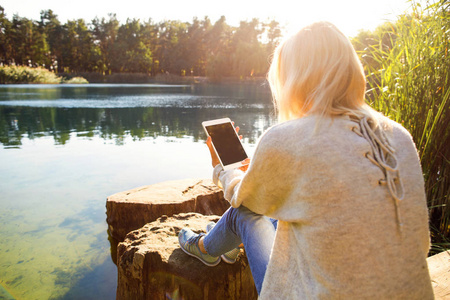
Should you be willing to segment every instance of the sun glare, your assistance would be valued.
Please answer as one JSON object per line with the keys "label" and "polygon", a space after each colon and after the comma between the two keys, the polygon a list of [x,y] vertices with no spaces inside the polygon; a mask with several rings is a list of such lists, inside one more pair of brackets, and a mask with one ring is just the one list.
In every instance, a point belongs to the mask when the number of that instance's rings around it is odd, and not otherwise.
{"label": "sun glare", "polygon": [[164,20],[177,20],[189,22],[195,17],[202,19],[207,15],[214,24],[222,15],[226,17],[227,23],[233,26],[238,26],[240,21],[248,21],[257,17],[260,21],[271,20],[276,20],[284,27],[287,34],[294,33],[302,27],[315,21],[327,20],[333,23],[337,26],[348,36],[356,35],[359,29],[373,29],[387,19],[395,19],[395,16],[405,11],[410,5],[407,0],[380,0],[376,1],[356,0],[348,0],[336,1],[332,0],[314,1],[299,1],[293,2],[289,0],[267,1],[254,1],[231,0],[226,3],[201,0],[183,1],[179,0],[171,1],[157,1],[137,0],[127,4],[122,1],[115,0],[107,1],[95,1],[81,0],[74,6],[69,7],[58,0],[29,1],[5,0],[1,3],[9,17],[16,13],[23,17],[39,20],[41,10],[52,9],[62,22],[81,18],[89,22],[96,17],[107,18],[109,13],[115,13],[120,22],[124,23],[128,19],[136,18],[143,21],[151,19],[157,22]]}
{"label": "sun glare", "polygon": [[364,29],[372,30],[387,20],[394,20],[398,14],[400,14],[408,8],[405,1],[390,1],[386,0],[374,1],[347,0],[341,1],[336,1],[327,0],[323,1],[314,1],[302,2],[293,8],[292,5],[278,5],[273,12],[273,18],[285,26],[287,35],[297,32],[301,28],[311,23],[318,21],[328,21],[333,23],[344,32],[347,36],[353,36],[357,34],[359,30]]}

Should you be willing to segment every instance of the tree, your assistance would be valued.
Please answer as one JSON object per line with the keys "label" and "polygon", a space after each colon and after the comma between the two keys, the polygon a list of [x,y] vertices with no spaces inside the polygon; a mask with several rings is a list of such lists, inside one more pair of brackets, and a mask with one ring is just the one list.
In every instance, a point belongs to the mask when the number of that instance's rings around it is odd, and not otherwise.
{"label": "tree", "polygon": [[206,39],[205,43],[207,52],[206,58],[207,62],[206,67],[206,75],[218,81],[222,77],[231,75],[230,41],[232,36],[232,29],[226,22],[225,16],[221,16],[221,17],[206,34]]}
{"label": "tree", "polygon": [[6,18],[6,15],[2,6],[0,6],[0,63],[9,63],[11,58],[11,52],[12,52],[10,40],[9,35],[11,26],[11,22]]}
{"label": "tree", "polygon": [[259,40],[260,35],[264,32],[258,19],[254,19],[249,22],[245,21],[241,21],[239,26],[233,36],[232,42],[233,64],[233,75],[240,77],[244,77],[256,75],[262,75],[267,70],[268,64],[267,58]]}
{"label": "tree", "polygon": [[158,29],[158,25],[154,24],[151,19],[149,19],[141,25],[141,41],[149,51],[151,54],[151,65],[149,69],[151,75],[155,75],[159,73],[160,69],[158,57],[156,57],[156,53],[157,53],[159,48],[158,41],[158,35],[159,37]]}
{"label": "tree", "polygon": [[32,66],[36,64],[44,64],[43,58],[48,50],[45,37],[40,34],[38,30],[38,26],[33,21],[26,18],[22,18],[14,14],[9,33],[10,37],[9,40],[12,45],[11,58],[18,64]]}
{"label": "tree", "polygon": [[185,45],[184,54],[186,58],[187,63],[185,69],[192,75],[205,75],[207,54],[206,41],[206,37],[208,32],[211,28],[211,23],[208,17],[205,17],[205,19],[201,21],[194,17],[192,24],[189,24],[187,28],[187,33],[184,41]]}
{"label": "tree", "polygon": [[92,69],[93,62],[91,58],[93,53],[93,45],[91,32],[89,30],[83,19],[79,19],[75,21],[68,21],[64,26],[65,34],[63,40],[63,54],[65,58],[65,72],[75,72],[88,71]]}
{"label": "tree", "polygon": [[118,33],[117,40],[115,44],[115,57],[113,63],[113,70],[116,72],[137,72],[150,73],[152,64],[152,54],[143,34],[144,32],[139,21],[135,19],[131,20],[128,19],[126,23],[119,28]]}
{"label": "tree", "polygon": [[177,21],[163,21],[158,24],[158,48],[155,56],[158,58],[160,68],[162,72],[166,72],[174,74],[180,74],[181,70],[186,67],[183,44],[183,42],[180,47],[179,41],[184,39],[187,31],[187,24]]}
{"label": "tree", "polygon": [[52,70],[58,73],[58,65],[64,66],[64,58],[62,53],[64,30],[59,21],[56,14],[54,14],[52,10],[45,10],[41,12],[41,17],[39,25],[44,31],[48,44],[50,53],[48,58],[47,67]]}
{"label": "tree", "polygon": [[108,22],[103,17],[100,21],[97,17],[92,21],[94,42],[99,48],[99,59],[97,62],[97,66],[99,70],[104,74],[111,74],[112,69],[112,62],[114,58],[114,45],[118,32],[119,26],[119,22],[115,14],[110,13]]}
{"label": "tree", "polygon": [[274,51],[278,44],[279,44],[282,37],[282,33],[281,28],[279,22],[275,21],[276,20],[272,20],[268,23],[262,25],[265,27],[267,43],[266,47],[266,51],[268,55],[271,55]]}

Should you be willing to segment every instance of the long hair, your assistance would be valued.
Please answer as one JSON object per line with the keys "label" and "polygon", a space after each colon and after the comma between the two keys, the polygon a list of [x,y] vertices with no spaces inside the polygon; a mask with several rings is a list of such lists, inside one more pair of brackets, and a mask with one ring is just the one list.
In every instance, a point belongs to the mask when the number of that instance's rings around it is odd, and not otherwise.
{"label": "long hair", "polygon": [[333,24],[326,22],[318,22],[305,27],[279,45],[276,50],[268,74],[268,78],[277,110],[279,121],[284,121],[299,118],[306,115],[315,114],[321,116],[334,116],[346,114],[359,116],[370,115],[373,110],[366,105],[364,99],[366,82],[364,72],[358,57],[349,39],[338,29]]}

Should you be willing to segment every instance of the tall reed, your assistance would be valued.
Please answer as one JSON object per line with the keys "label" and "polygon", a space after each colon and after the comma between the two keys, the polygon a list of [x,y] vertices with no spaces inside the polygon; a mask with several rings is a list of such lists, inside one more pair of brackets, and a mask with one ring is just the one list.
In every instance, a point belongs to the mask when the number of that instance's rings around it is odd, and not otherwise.
{"label": "tall reed", "polygon": [[368,79],[369,85],[368,100],[374,108],[400,123],[410,131],[417,146],[423,170],[430,216],[430,225],[432,237],[432,253],[438,252],[450,248],[450,209],[449,205],[450,183],[450,59],[449,53],[450,39],[450,24],[449,1],[441,0],[436,3],[427,7],[422,7],[416,3],[412,3],[412,13],[400,16],[396,23],[389,27],[384,26],[385,31],[376,36],[374,42],[363,51],[362,55],[369,59],[373,63],[368,68]]}

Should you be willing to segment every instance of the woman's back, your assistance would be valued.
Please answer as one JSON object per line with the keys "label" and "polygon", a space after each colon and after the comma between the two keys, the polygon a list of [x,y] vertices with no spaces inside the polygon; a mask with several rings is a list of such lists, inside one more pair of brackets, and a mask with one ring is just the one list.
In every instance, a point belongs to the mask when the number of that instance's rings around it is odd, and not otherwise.
{"label": "woman's back", "polygon": [[[433,297],[426,261],[429,244],[428,218],[421,170],[416,150],[409,134],[399,125],[381,116],[381,124],[395,152],[400,179],[403,184],[403,199],[397,205],[386,183],[386,177],[381,168],[365,156],[374,152],[368,140],[362,136],[360,124],[347,117],[337,117],[331,123],[326,118],[316,131],[316,117],[312,116],[283,123],[269,130],[262,139],[255,154],[254,160],[265,161],[266,167],[251,170],[243,180],[238,193],[247,208],[279,220],[276,239],[261,294],[261,298],[324,298],[425,299]],[[252,178],[258,178],[259,189],[251,182]],[[249,192],[256,196],[248,197]]]}

